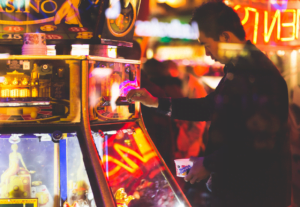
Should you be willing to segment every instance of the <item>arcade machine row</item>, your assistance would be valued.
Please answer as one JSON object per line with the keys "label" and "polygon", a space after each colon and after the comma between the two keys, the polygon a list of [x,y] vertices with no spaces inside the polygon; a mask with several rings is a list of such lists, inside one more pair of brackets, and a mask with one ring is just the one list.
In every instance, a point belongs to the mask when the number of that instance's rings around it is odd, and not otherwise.
{"label": "arcade machine row", "polygon": [[67,45],[76,44],[106,44],[120,46],[132,46],[132,41],[134,30],[134,26],[139,10],[141,0],[20,0],[16,1],[10,0],[0,2],[0,39],[1,45],[19,46],[23,44],[24,33],[46,33],[46,40],[48,45],[58,45],[63,44]]}
{"label": "arcade machine row", "polygon": [[[68,206],[138,206],[142,204],[146,206],[189,206],[188,202],[174,180],[145,130],[140,113],[139,104],[128,104],[124,98],[129,89],[139,87],[139,62],[100,57],[84,56],[14,56],[0,57],[0,171],[1,175],[0,192],[0,204],[18,204],[49,207]],[[21,45],[23,41],[23,34],[29,32],[41,32],[46,33],[47,44],[104,44],[129,46],[133,35],[133,29],[140,2],[136,0],[98,0],[94,1],[58,0],[21,0],[19,1],[8,1],[0,5],[0,40],[1,46]]]}
{"label": "arcade machine row", "polygon": [[109,200],[110,192],[101,167],[100,161],[92,144],[92,140],[87,139],[82,127],[82,106],[81,75],[85,57],[61,56],[12,56],[0,59],[0,154],[0,172],[1,176],[0,191],[0,203],[9,201],[12,206],[16,205],[15,202],[19,199],[26,201],[36,198],[38,206],[54,207],[65,206],[110,206],[114,199]]}
{"label": "arcade machine row", "polygon": [[124,60],[91,56],[78,57],[74,56],[12,56],[0,60],[0,121],[1,125],[0,146],[0,166],[1,170],[0,201],[38,198],[38,206],[52,207],[57,206],[141,206],[189,206],[188,202],[157,151],[146,131],[140,116],[140,106],[136,103],[128,103],[125,98],[126,93],[133,88],[140,88],[140,74],[139,61]]}

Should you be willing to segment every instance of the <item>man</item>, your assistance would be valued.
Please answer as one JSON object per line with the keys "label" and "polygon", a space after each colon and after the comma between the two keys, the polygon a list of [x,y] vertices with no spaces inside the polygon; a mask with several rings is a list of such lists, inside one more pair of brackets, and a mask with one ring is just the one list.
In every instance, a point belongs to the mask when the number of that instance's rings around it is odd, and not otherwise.
{"label": "man", "polygon": [[[200,35],[199,40],[205,47],[207,54],[217,61],[225,64],[224,70],[225,74],[215,91],[204,98],[196,99],[181,99],[155,98],[144,89],[130,91],[127,96],[128,100],[138,101],[149,107],[155,107],[174,118],[193,121],[211,121],[209,132],[209,138],[205,157],[191,158],[194,164],[185,180],[194,183],[211,177],[209,186],[212,192],[212,206],[225,207],[285,207],[290,205],[290,154],[287,136],[288,96],[286,83],[277,69],[270,60],[249,41],[245,41],[245,32],[236,13],[222,2],[216,3],[207,3],[197,8],[192,19],[198,23]],[[224,51],[223,44],[233,44],[235,48],[242,47],[240,51]]]}

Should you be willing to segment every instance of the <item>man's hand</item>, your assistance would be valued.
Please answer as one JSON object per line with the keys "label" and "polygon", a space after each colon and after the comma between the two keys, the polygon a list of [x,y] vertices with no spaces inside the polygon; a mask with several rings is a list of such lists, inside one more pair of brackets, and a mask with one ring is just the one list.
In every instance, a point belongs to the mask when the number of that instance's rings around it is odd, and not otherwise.
{"label": "man's hand", "polygon": [[191,182],[189,183],[194,184],[195,182],[199,182],[204,179],[208,177],[209,177],[210,173],[211,172],[207,171],[203,165],[203,163],[204,157],[191,157],[190,160],[191,161],[193,162],[193,165],[188,174],[189,175],[186,175],[184,179],[187,182]]}
{"label": "man's hand", "polygon": [[133,101],[137,101],[142,103],[144,105],[148,107],[158,108],[158,98],[152,96],[146,89],[142,88],[143,89],[133,89],[129,91],[126,97],[126,98],[129,102]]}

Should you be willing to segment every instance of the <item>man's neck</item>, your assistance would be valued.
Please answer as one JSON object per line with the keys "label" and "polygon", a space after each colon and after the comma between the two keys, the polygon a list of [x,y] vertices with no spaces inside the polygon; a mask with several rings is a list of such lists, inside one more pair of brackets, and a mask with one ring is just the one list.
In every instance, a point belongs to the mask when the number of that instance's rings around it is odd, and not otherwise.
{"label": "man's neck", "polygon": [[244,57],[247,56],[249,51],[248,52],[247,46],[247,42],[249,41],[245,40],[240,40],[234,43],[236,44],[240,44],[240,50],[235,57],[230,60],[229,63],[233,64],[235,66],[237,62],[240,57]]}

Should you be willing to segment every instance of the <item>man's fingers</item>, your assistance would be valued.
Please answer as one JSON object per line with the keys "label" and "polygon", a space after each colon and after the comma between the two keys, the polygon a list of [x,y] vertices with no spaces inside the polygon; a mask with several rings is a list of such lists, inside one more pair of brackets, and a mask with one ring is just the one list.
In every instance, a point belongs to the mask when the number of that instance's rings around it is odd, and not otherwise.
{"label": "man's fingers", "polygon": [[189,172],[184,178],[185,181],[187,182],[191,180],[193,176],[191,172]]}
{"label": "man's fingers", "polygon": [[195,175],[190,181],[191,184],[194,184],[196,182],[197,178]]}
{"label": "man's fingers", "polygon": [[135,92],[135,91],[133,88],[132,90],[131,90],[127,93],[126,98],[129,102],[131,98],[134,94]]}
{"label": "man's fingers", "polygon": [[131,97],[131,101],[143,101],[145,97],[133,96]]}
{"label": "man's fingers", "polygon": [[136,97],[141,97],[143,93],[142,89],[133,89],[129,91],[126,97],[126,98],[130,103],[132,100],[136,100]]}

